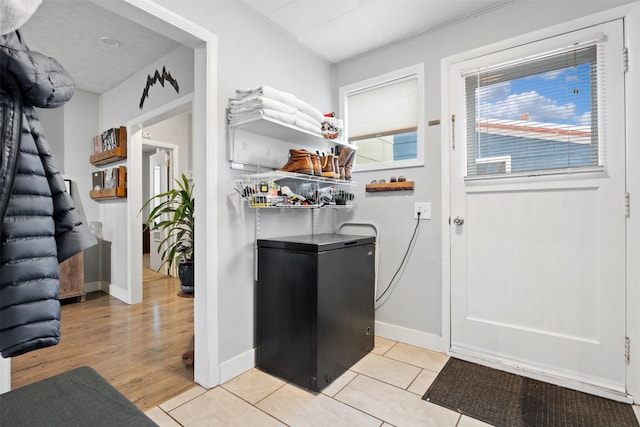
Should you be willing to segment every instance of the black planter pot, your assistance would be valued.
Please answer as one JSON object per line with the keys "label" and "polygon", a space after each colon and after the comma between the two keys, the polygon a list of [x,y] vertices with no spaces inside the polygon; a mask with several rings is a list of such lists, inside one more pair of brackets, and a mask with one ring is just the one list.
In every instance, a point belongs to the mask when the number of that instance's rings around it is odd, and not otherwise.
{"label": "black planter pot", "polygon": [[178,275],[181,283],[180,286],[182,291],[187,294],[194,294],[194,270],[193,261],[187,261],[181,262],[178,266]]}

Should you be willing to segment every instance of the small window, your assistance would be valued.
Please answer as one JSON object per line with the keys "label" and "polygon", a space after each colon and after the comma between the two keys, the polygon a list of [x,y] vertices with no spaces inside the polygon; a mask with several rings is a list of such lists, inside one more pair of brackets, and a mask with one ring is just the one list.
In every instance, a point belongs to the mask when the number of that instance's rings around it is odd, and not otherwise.
{"label": "small window", "polygon": [[357,146],[355,165],[357,171],[396,168],[423,165],[423,157],[422,136],[424,131],[422,126],[423,108],[423,65],[418,65],[344,87],[340,89],[341,111],[345,121],[345,135],[349,143]]}
{"label": "small window", "polygon": [[465,81],[467,112],[467,178],[501,175],[557,173],[582,169],[589,170],[600,167],[601,161],[599,153],[598,128],[597,46],[593,43],[589,45],[564,49],[560,52],[553,52],[466,74]]}

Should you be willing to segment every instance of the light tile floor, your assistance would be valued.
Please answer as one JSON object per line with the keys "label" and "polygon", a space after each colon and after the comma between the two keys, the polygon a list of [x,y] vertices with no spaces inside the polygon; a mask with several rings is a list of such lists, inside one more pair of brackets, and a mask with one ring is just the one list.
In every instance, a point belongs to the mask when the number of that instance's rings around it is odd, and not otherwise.
{"label": "light tile floor", "polygon": [[448,359],[446,355],[376,336],[375,349],[320,393],[311,392],[256,369],[252,369],[217,387],[207,390],[198,386],[146,412],[149,417],[162,427],[189,426],[298,426],[302,427],[329,426],[373,427],[410,426],[480,427],[489,425],[423,400],[422,396]]}

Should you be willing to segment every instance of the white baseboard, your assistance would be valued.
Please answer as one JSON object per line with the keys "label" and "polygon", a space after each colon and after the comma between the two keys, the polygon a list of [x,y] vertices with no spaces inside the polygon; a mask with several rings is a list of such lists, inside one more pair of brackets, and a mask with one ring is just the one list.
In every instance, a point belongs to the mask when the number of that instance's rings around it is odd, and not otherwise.
{"label": "white baseboard", "polygon": [[86,293],[98,291],[102,291],[106,293],[109,293],[109,288],[110,284],[108,282],[100,281],[95,281],[93,282],[86,282],[84,285],[84,290]]}
{"label": "white baseboard", "polygon": [[110,284],[109,287],[109,291],[108,293],[112,296],[128,304],[130,304],[129,298],[127,290],[123,289],[112,284]]}
{"label": "white baseboard", "polygon": [[375,335],[396,341],[440,352],[444,352],[444,347],[442,343],[442,337],[434,334],[391,324],[379,321],[375,321]]}
{"label": "white baseboard", "polygon": [[225,361],[220,364],[220,384],[221,384],[255,367],[255,349],[252,349],[231,359]]}

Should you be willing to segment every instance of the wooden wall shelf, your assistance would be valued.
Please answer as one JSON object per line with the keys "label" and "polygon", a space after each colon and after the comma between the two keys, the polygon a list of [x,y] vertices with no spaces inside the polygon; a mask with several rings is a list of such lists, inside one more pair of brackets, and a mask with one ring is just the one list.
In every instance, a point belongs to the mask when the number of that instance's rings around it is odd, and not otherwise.
{"label": "wooden wall shelf", "polygon": [[[127,129],[124,125],[117,128],[111,128],[94,137],[94,154],[90,158],[90,163],[97,166],[118,162],[127,158]],[[102,147],[111,148],[110,150],[102,151]]]}
{"label": "wooden wall shelf", "polygon": [[90,197],[95,200],[101,199],[126,198],[126,188],[110,188],[112,189],[90,190]]}
{"label": "wooden wall shelf", "polygon": [[98,153],[90,156],[90,161],[92,165],[98,166],[108,164],[122,160],[126,160],[127,156],[126,141],[125,144],[108,151]]}
{"label": "wooden wall shelf", "polygon": [[93,190],[90,191],[90,197],[94,200],[102,200],[122,198],[127,198],[127,188],[126,184],[127,180],[126,171],[126,166],[119,166],[117,173],[117,186],[113,188]]}
{"label": "wooden wall shelf", "polygon": [[415,183],[412,181],[408,181],[406,182],[394,182],[378,184],[366,184],[366,192],[372,192],[395,191],[400,191],[415,190]]}

